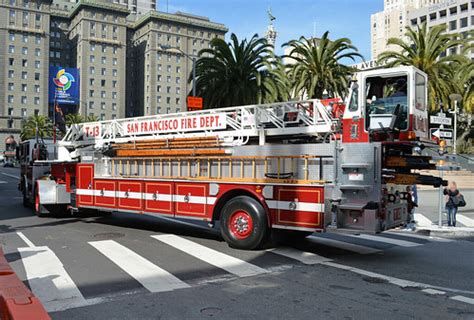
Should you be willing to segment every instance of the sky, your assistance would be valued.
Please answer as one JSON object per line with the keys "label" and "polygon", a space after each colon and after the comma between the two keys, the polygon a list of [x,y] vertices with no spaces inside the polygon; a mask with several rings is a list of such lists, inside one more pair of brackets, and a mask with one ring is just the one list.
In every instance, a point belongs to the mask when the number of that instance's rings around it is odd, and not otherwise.
{"label": "sky", "polygon": [[158,0],[158,10],[171,13],[178,11],[210,17],[211,21],[225,24],[228,28],[227,39],[231,33],[235,33],[239,38],[249,38],[257,32],[261,37],[265,34],[268,24],[267,9],[271,8],[272,13],[276,18],[274,24],[277,34],[276,52],[282,55],[281,45],[289,40],[297,39],[301,36],[311,37],[314,33],[319,37],[326,31],[330,31],[330,38],[349,37],[367,61],[370,57],[370,14],[383,10],[383,0],[285,0],[177,0]]}

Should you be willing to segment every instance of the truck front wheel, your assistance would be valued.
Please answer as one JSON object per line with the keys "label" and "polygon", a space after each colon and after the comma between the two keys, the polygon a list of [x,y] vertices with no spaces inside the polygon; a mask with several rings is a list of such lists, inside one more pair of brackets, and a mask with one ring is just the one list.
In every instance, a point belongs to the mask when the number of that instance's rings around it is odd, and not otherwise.
{"label": "truck front wheel", "polygon": [[221,233],[226,242],[232,247],[240,249],[245,249],[250,250],[255,249],[262,245],[268,238],[269,231],[266,212],[262,205],[256,200],[247,196],[239,196],[232,199],[223,207],[220,222]]}

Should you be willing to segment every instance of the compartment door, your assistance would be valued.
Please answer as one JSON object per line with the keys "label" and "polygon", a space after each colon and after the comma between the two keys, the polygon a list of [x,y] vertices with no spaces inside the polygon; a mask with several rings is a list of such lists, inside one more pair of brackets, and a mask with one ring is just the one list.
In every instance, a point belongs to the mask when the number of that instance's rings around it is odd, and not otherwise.
{"label": "compartment door", "polygon": [[94,193],[93,182],[94,169],[93,165],[78,165],[77,174],[77,187],[76,191],[77,199],[76,201],[78,206],[94,205],[94,201],[93,197]]}

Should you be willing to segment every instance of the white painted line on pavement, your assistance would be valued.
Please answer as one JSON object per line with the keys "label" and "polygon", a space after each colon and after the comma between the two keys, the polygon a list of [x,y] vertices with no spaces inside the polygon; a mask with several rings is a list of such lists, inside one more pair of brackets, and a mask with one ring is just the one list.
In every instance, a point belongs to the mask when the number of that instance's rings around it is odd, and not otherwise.
{"label": "white painted line on pavement", "polygon": [[14,178],[18,180],[21,178],[19,177],[18,176],[5,173],[1,173],[4,175],[9,177]]}
{"label": "white painted line on pavement", "polygon": [[361,239],[392,244],[404,247],[410,247],[421,246],[421,244],[404,240],[400,240],[386,237],[377,236],[365,234],[362,234],[358,235],[346,235],[348,236]]}
{"label": "white painted line on pavement", "polygon": [[442,295],[446,294],[446,292],[438,290],[432,289],[423,289],[422,291],[429,294],[434,295]]}
{"label": "white painted line on pavement", "polygon": [[434,223],[422,214],[420,213],[414,213],[414,219],[416,222],[418,226],[432,226],[433,224]]}
{"label": "white painted line on pavement", "polygon": [[426,236],[422,235],[414,234],[404,231],[388,231],[389,234],[392,234],[405,237],[420,239],[429,241],[440,242],[452,242],[455,240],[443,238],[430,236]]}
{"label": "white painted line on pavement", "polygon": [[450,297],[450,299],[466,303],[474,305],[474,299],[472,298],[465,297],[463,296],[458,296],[460,295],[456,296]]}
{"label": "white painted line on pavement", "polygon": [[332,261],[331,259],[309,252],[307,252],[292,248],[288,247],[281,247],[267,250],[269,252],[284,256],[288,258],[296,260],[308,265],[318,264],[322,262],[328,261]]}
{"label": "white painted line on pavement", "polygon": [[69,275],[64,268],[63,265],[53,251],[43,245],[39,247],[17,248],[21,255],[23,264],[26,272],[26,276],[32,291],[41,301],[45,308],[49,312],[60,311],[72,308],[89,305],[89,302],[85,300],[81,293]]}
{"label": "white painted line on pavement", "polygon": [[167,244],[192,256],[205,262],[227,271],[228,272],[241,277],[259,275],[257,274],[267,273],[268,271],[264,269],[237,258],[231,256],[209,248],[194,242],[175,235],[156,235],[152,237]]}
{"label": "white painted line on pavement", "polygon": [[6,184],[9,182],[1,180],[0,179],[0,184]]}
{"label": "white painted line on pavement", "polygon": [[464,215],[457,213],[456,216],[456,220],[462,223],[464,226],[469,227],[474,227],[474,219],[472,219]]}
{"label": "white painted line on pavement", "polygon": [[17,232],[17,235],[25,242],[28,247],[35,247],[34,243],[27,238],[22,232]]}
{"label": "white painted line on pavement", "polygon": [[376,249],[371,247],[363,246],[347,242],[332,239],[316,236],[308,236],[307,239],[320,244],[329,246],[334,247],[348,251],[355,252],[361,254],[371,254],[380,252],[383,250]]}
{"label": "white painted line on pavement", "polygon": [[91,245],[131,276],[143,285],[147,289],[151,292],[158,292],[171,291],[175,289],[187,288],[190,286],[165,270],[157,266],[148,260],[122,245],[112,240],[105,240],[103,241],[94,241],[88,243]]}

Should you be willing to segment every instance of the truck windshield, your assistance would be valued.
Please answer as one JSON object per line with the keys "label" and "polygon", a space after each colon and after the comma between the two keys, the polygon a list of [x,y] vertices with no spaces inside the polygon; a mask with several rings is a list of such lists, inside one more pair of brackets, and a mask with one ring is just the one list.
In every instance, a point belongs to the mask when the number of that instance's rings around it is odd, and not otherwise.
{"label": "truck windshield", "polygon": [[376,115],[394,115],[398,111],[401,118],[399,124],[398,129],[403,130],[407,129],[408,125],[407,117],[408,111],[408,87],[407,76],[396,76],[392,77],[368,77],[366,80],[366,106],[367,122],[366,126],[369,127],[371,114],[373,118]]}

